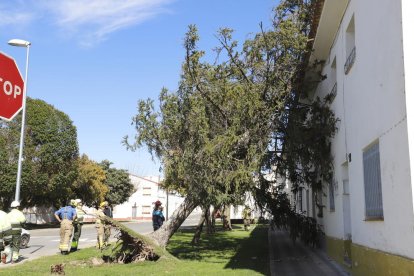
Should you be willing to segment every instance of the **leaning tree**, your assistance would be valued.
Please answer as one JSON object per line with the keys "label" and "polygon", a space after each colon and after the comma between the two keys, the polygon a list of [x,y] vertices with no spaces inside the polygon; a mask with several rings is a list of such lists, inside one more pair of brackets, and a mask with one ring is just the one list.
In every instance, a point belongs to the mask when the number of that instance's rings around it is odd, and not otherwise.
{"label": "leaning tree", "polygon": [[[158,230],[151,235],[160,245],[165,246],[169,239],[196,206],[208,206],[213,203],[230,202],[239,199],[248,191],[254,190],[257,185],[258,174],[262,172],[263,165],[275,140],[274,136],[281,124],[286,124],[284,117],[289,110],[289,102],[296,97],[297,82],[302,72],[302,66],[308,46],[308,22],[311,3],[300,1],[284,0],[276,10],[271,30],[261,28],[260,32],[240,46],[232,38],[232,30],[225,28],[219,31],[217,37],[219,44],[216,49],[217,59],[213,62],[203,61],[204,52],[197,49],[198,34],[195,26],[190,26],[184,41],[185,55],[178,91],[161,90],[159,108],[155,108],[153,100],[140,100],[138,104],[138,114],[132,119],[137,133],[133,141],[129,143],[127,136],[124,141],[129,149],[135,149],[145,145],[154,156],[160,159],[163,165],[165,179],[163,184],[166,188],[184,191],[186,196],[184,203],[176,210],[169,220]],[[279,154],[272,158],[277,159]]]}

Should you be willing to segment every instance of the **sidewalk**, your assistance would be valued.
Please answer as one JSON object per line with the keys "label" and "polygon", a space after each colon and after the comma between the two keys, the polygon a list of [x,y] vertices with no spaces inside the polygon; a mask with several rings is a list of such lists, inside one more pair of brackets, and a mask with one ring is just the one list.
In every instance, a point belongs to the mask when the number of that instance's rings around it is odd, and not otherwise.
{"label": "sidewalk", "polygon": [[322,250],[309,247],[298,241],[295,243],[291,240],[287,232],[278,230],[273,230],[269,227],[268,235],[269,239],[269,249],[270,267],[271,275],[280,276],[320,276],[324,275],[329,276],[346,276],[351,275],[343,269],[336,263],[332,260],[328,258],[326,254]]}

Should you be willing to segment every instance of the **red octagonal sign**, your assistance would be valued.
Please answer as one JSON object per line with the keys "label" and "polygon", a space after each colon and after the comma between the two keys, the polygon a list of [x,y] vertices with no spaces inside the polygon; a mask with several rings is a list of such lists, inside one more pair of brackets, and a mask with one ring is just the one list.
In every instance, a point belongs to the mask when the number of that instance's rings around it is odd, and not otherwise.
{"label": "red octagonal sign", "polygon": [[0,118],[7,120],[12,120],[15,115],[21,110],[23,102],[23,96],[24,82],[14,59],[0,52]]}

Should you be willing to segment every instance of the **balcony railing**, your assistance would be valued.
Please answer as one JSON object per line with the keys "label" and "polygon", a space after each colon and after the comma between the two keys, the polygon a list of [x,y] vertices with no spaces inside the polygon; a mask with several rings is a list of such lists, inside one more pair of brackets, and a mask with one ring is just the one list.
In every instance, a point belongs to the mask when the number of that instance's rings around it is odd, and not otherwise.
{"label": "balcony railing", "polygon": [[354,65],[356,54],[356,47],[354,46],[349,55],[344,66],[344,68],[345,74],[349,74],[348,73],[352,67],[353,63]]}
{"label": "balcony railing", "polygon": [[333,87],[330,92],[330,93],[332,96],[332,100],[335,99],[335,98],[337,94],[337,83],[335,83]]}

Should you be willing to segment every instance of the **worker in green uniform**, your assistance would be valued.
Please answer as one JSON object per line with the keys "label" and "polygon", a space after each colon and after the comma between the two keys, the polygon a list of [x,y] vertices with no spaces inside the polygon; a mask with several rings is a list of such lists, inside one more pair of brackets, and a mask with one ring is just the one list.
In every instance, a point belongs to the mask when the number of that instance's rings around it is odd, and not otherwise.
{"label": "worker in green uniform", "polygon": [[11,229],[12,239],[11,243],[12,255],[12,262],[17,262],[19,259],[19,254],[21,238],[22,229],[24,226],[26,222],[26,218],[22,211],[19,210],[20,205],[20,201],[13,201],[11,204],[11,210],[7,215],[11,224],[12,230]]}
{"label": "worker in green uniform", "polygon": [[76,213],[77,215],[73,222],[73,229],[74,229],[70,252],[78,251],[77,250],[79,244],[79,241],[81,234],[83,223],[84,217],[86,213],[83,209],[83,204],[81,199],[77,199],[75,200],[76,206]]}

